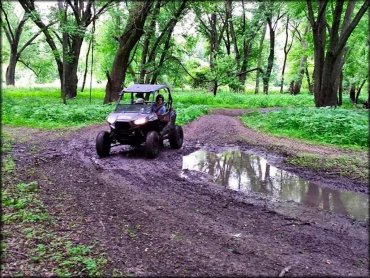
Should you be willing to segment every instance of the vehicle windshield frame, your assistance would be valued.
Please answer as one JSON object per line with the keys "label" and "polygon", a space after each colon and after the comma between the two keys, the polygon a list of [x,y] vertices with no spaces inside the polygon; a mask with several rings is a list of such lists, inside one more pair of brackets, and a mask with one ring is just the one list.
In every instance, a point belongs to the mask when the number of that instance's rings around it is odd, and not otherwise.
{"label": "vehicle windshield frame", "polygon": [[[114,110],[116,112],[139,113],[137,112],[146,113],[151,113],[150,108],[155,103],[155,99],[158,94],[163,90],[167,96],[165,96],[167,106],[169,110],[172,108],[172,101],[171,90],[167,87],[164,86],[158,90],[150,91],[140,91],[132,90],[128,91],[122,90],[117,101],[116,106]],[[135,104],[135,97],[137,100],[138,94],[142,95],[144,99],[144,104]],[[122,101],[127,102],[122,105]]]}

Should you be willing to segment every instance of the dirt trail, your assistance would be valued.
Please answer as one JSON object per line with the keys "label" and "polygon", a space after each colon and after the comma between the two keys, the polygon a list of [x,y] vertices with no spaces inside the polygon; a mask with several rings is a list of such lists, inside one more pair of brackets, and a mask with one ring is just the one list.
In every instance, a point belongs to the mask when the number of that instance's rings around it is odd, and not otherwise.
{"label": "dirt trail", "polygon": [[[113,148],[110,157],[98,159],[95,150],[95,137],[98,132],[107,129],[106,124],[56,135],[52,133],[38,133],[36,141],[16,144],[14,155],[20,169],[34,168],[33,179],[37,179],[43,190],[42,198],[54,217],[60,220],[60,230],[67,226],[77,241],[82,243],[95,240],[101,249],[106,251],[109,259],[107,275],[115,268],[125,274],[166,276],[171,275],[213,276],[258,275],[277,276],[286,266],[292,266],[286,276],[327,275],[346,275],[368,276],[368,224],[312,209],[296,208],[304,213],[291,217],[277,212],[267,202],[260,202],[221,187],[215,186],[206,179],[186,179],[181,176],[182,156],[201,148],[216,150],[230,146],[238,146],[268,153],[270,146],[278,146],[288,153],[301,150],[335,155],[339,150],[305,144],[291,140],[274,138],[244,128],[237,117],[241,111],[217,111],[184,127],[185,141],[182,150],[172,150],[166,143],[159,157],[153,160],[144,159],[143,150],[126,147]],[[24,133],[24,129],[6,129],[12,133]],[[328,179],[329,186],[335,186],[337,181]],[[304,172],[314,178],[318,173]],[[71,222],[78,224],[73,227],[67,225]],[[343,184],[350,186],[346,180]]]}

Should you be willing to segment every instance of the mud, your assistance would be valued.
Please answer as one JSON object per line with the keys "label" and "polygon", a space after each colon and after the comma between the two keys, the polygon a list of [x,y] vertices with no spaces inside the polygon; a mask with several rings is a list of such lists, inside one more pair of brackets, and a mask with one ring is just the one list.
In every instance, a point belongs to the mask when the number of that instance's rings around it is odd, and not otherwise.
{"label": "mud", "polygon": [[[256,275],[278,276],[285,267],[291,268],[284,276],[333,275],[367,276],[369,263],[368,256],[368,221],[357,220],[337,212],[283,200],[273,200],[252,192],[243,193],[223,187],[215,186],[215,182],[196,172],[190,170],[185,177],[182,169],[183,157],[199,149],[218,152],[237,147],[264,156],[282,169],[291,170],[302,177],[321,184],[327,188],[366,191],[367,185],[325,174],[321,175],[308,169],[297,169],[284,163],[284,154],[294,151],[303,151],[330,155],[341,151],[325,147],[318,147],[284,139],[278,139],[244,128],[237,117],[244,111],[217,111],[184,127],[185,144],[181,150],[172,150],[166,142],[159,157],[153,160],[146,159],[142,148],[120,147],[113,148],[110,157],[98,159],[95,150],[95,138],[98,132],[107,129],[106,124],[62,133],[42,132],[33,132],[28,141],[16,142],[13,154],[17,164],[17,172],[24,173],[23,180],[37,180],[42,189],[42,197],[46,206],[52,215],[60,221],[60,230],[66,229],[74,236],[74,240],[81,243],[94,241],[107,253],[109,260],[105,275],[111,275],[114,269],[126,275],[193,276],[215,276]],[[27,129],[6,128],[15,137],[30,134]],[[272,152],[277,145],[280,152]]]}

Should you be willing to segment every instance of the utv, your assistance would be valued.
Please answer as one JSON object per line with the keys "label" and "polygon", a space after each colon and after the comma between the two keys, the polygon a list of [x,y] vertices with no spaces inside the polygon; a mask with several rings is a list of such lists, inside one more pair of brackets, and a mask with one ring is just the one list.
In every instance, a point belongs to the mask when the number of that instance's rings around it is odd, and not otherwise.
{"label": "utv", "polygon": [[[125,145],[138,146],[145,143],[145,153],[148,158],[154,158],[158,156],[160,148],[163,144],[163,140],[169,139],[170,148],[178,149],[182,147],[183,141],[183,131],[181,127],[175,124],[176,120],[176,113],[172,106],[172,98],[170,89],[165,85],[135,84],[127,88],[123,89],[119,96],[114,112],[108,116],[107,121],[110,127],[110,132],[103,131],[98,134],[96,140],[96,150],[99,157],[105,157],[109,155],[112,146],[121,145]],[[159,116],[153,111],[152,107],[158,94],[161,94],[164,98],[165,113]]]}

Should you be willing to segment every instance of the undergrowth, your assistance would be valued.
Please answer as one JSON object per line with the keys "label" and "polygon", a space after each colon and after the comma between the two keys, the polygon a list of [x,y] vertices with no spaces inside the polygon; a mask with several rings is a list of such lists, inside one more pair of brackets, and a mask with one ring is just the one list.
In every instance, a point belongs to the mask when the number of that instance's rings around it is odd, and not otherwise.
{"label": "undergrowth", "polygon": [[360,157],[356,157],[341,155],[337,157],[333,157],[317,155],[308,153],[302,153],[291,157],[287,157],[287,162],[293,165],[314,169],[318,171],[323,171],[333,173],[339,175],[343,177],[347,177],[359,181],[364,182],[368,182],[369,176],[369,172],[368,165],[367,161]]}
{"label": "undergrowth", "polygon": [[[306,92],[295,96],[273,92],[268,95],[261,94],[257,95],[251,92],[241,93],[234,93],[219,91],[216,96],[208,92],[200,90],[173,90],[173,105],[177,112],[177,124],[184,125],[207,113],[210,109],[219,108],[230,108],[253,109],[270,107],[289,108],[278,111],[272,111],[268,113],[256,113],[243,117],[244,123],[251,127],[264,130],[273,134],[304,139],[320,143],[326,143],[344,146],[351,146],[368,147],[368,114],[362,109],[357,109],[345,97],[343,107],[352,109],[339,108],[335,109],[314,109],[313,96]],[[55,88],[35,88],[31,89],[7,88],[3,94],[3,112],[2,123],[7,125],[49,129],[80,127],[93,124],[104,123],[109,113],[114,110],[115,104],[103,105],[104,93],[103,89],[93,89],[91,96],[91,104],[89,92],[79,92],[77,98],[68,100],[66,105],[62,104],[59,89]]]}
{"label": "undergrowth", "polygon": [[[104,93],[102,89],[92,89],[91,102],[89,92],[79,92],[77,98],[68,100],[66,105],[62,104],[59,89],[53,88],[36,88],[30,89],[10,88],[6,88],[3,93],[3,124],[36,128],[52,129],[70,127],[77,127],[104,122],[108,114],[114,110],[115,104],[103,105]],[[312,106],[313,102],[312,95],[306,94],[295,96],[277,94],[261,95],[222,92],[221,90],[216,96],[208,92],[202,91],[187,91],[173,90],[174,107],[177,111],[177,120],[180,125],[187,123],[206,113],[211,108],[248,108],[296,106]]]}
{"label": "undergrowth", "polygon": [[291,137],[322,143],[333,144],[339,146],[343,146],[362,147],[367,148],[369,144],[368,140],[369,136],[368,117],[368,110],[356,109],[351,110],[339,108],[335,109],[319,108],[296,108],[294,109],[285,109],[278,111],[272,111],[268,113],[262,113],[256,112],[248,114],[242,117],[243,122],[248,126],[253,128],[260,129],[264,131],[275,135]]}

